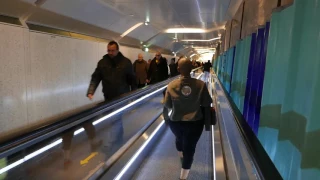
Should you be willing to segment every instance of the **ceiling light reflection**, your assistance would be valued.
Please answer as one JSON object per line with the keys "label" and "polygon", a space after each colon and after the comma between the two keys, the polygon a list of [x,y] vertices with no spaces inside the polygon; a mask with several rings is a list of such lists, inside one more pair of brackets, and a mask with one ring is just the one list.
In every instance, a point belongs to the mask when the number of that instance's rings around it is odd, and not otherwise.
{"label": "ceiling light reflection", "polygon": [[193,54],[189,56],[191,57],[189,58],[191,58],[197,54]]}
{"label": "ceiling light reflection", "polygon": [[171,28],[164,31],[167,33],[205,33],[206,31],[206,30],[198,28]]}
{"label": "ceiling light reflection", "polygon": [[122,34],[119,36],[123,37],[130,33],[130,32],[134,30],[143,24],[141,21],[140,23],[138,23],[130,28]]}
{"label": "ceiling light reflection", "polygon": [[209,40],[197,39],[185,39],[180,41],[183,41],[187,42],[192,41],[203,42],[207,42],[221,39],[221,37],[216,37],[218,38],[207,39]]}

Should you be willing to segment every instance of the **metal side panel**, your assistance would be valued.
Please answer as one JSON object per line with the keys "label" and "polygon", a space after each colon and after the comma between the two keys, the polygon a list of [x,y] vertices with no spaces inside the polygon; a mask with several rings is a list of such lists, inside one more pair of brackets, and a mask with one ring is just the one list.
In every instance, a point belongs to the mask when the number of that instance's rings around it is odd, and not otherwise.
{"label": "metal side panel", "polygon": [[224,93],[220,84],[215,76],[214,77],[216,83],[215,85],[217,101],[217,113],[220,120],[220,126],[222,142],[224,149],[226,164],[227,173],[228,179],[258,179],[262,179],[257,175],[257,170],[253,163],[253,160],[249,153],[247,148],[244,143],[244,141],[236,125],[234,117],[232,113],[232,110]]}
{"label": "metal side panel", "polygon": [[213,159],[214,162],[213,167],[214,174],[215,180],[224,180],[228,179],[226,173],[227,175],[227,170],[225,166],[225,157],[224,148],[221,141],[221,132],[219,127],[219,123],[221,122],[217,122],[217,123],[214,127],[214,133],[213,135],[211,131],[210,133],[212,134],[214,140],[213,153],[214,158]]}

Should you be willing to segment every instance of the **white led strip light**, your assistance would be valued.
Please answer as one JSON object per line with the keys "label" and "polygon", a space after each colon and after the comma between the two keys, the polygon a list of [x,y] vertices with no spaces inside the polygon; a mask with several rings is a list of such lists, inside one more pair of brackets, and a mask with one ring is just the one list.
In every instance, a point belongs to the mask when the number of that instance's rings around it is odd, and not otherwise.
{"label": "white led strip light", "polygon": [[[29,160],[58,145],[61,143],[62,143],[62,139],[59,139],[54,142],[36,151],[13,163],[5,167],[0,169],[0,174],[2,174],[19,165]],[[167,86],[167,85],[153,92],[142,97],[115,111],[93,122],[94,125],[96,125],[105,120],[119,113],[145,99],[162,90],[166,88]],[[79,134],[84,131],[84,128],[80,128],[74,132],[74,136],[75,136]]]}
{"label": "white led strip light", "polygon": [[133,26],[126,31],[122,34],[119,36],[124,37],[125,36],[137,28],[143,24],[141,21],[140,23],[138,23]]}
{"label": "white led strip light", "polygon": [[211,129],[212,127],[212,133],[211,131],[212,135],[212,142],[213,140],[212,145],[213,154],[212,157],[213,155],[212,161],[213,159],[213,166],[214,176],[214,180],[216,180],[216,169],[215,154],[215,147],[214,142],[215,144],[214,139],[214,127],[212,124]]}
{"label": "white led strip light", "polygon": [[164,123],[164,121],[162,121],[153,132],[150,136],[146,142],[144,142],[144,143],[134,155],[125,166],[115,178],[114,180],[120,180],[121,178],[128,169],[136,159],[141,153],[148,144],[152,139],[156,133],[157,133]]}
{"label": "white led strip light", "polygon": [[[212,158],[213,166],[214,176],[214,180],[216,180],[216,168],[215,153],[215,144],[214,129],[214,125],[211,126],[212,130],[211,132],[212,136],[212,149],[213,153]],[[210,90],[211,93],[210,94],[212,99],[212,95],[213,96],[211,91]],[[211,107],[213,107],[213,105],[211,102]],[[211,83],[211,88],[213,88],[212,85]]]}

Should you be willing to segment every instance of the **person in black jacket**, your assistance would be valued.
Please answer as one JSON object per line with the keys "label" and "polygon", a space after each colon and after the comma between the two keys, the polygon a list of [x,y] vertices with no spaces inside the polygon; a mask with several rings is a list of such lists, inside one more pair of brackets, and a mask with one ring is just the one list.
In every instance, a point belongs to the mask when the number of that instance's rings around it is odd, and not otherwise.
{"label": "person in black jacket", "polygon": [[154,84],[162,81],[167,79],[168,77],[168,67],[166,58],[162,57],[160,52],[156,52],[155,58],[151,61],[150,65],[148,70],[147,83]]}
{"label": "person in black jacket", "polygon": [[211,67],[212,69],[212,65],[209,59],[203,66],[203,71],[208,72],[210,72]]}
{"label": "person in black jacket", "polygon": [[[102,82],[104,97],[106,102],[118,97],[133,90],[137,89],[136,77],[133,70],[133,66],[130,60],[124,56],[119,50],[119,45],[114,41],[110,41],[107,47],[108,49],[108,54],[104,55],[102,59],[98,63],[97,67],[92,75],[91,81],[88,90],[87,95],[89,99],[92,99],[95,91],[101,80]],[[112,152],[121,144],[123,133],[123,128],[121,115],[114,115],[112,122],[112,127],[107,133],[107,141],[104,143],[108,153]]]}
{"label": "person in black jacket", "polygon": [[115,41],[111,41],[108,45],[108,54],[104,55],[102,59],[98,63],[97,67],[92,75],[91,81],[88,89],[87,96],[90,100],[92,99],[95,91],[101,80],[102,82],[103,90],[105,101],[109,101],[114,98],[126,93],[130,92],[130,87],[132,91],[137,88],[136,79],[133,71],[133,67],[131,61],[122,54],[119,50],[119,46]]}
{"label": "person in black jacket", "polygon": [[[204,124],[212,102],[209,92],[205,83],[200,80],[192,78],[190,75],[192,68],[192,64],[190,60],[183,58],[179,60],[178,69],[181,75],[179,79],[174,80],[168,84],[166,92],[165,92],[163,116],[176,138],[176,146],[181,162],[182,167],[180,173],[180,179],[187,179],[192,164],[197,143],[203,131]],[[172,110],[172,114],[167,115],[170,110]],[[202,110],[204,107],[204,114]]]}
{"label": "person in black jacket", "polygon": [[[119,52],[119,46],[116,41],[111,41],[108,45],[108,54],[104,55],[102,59],[99,61],[97,66],[92,76],[89,87],[87,93],[87,97],[91,100],[93,99],[95,91],[101,80],[102,82],[104,97],[106,102],[111,100],[121,95],[137,88],[136,81],[131,61]],[[121,116],[117,116],[113,119],[112,130],[107,133],[111,133],[107,135],[110,136],[107,143],[109,147],[113,145],[117,140],[122,139],[123,129],[122,123]],[[92,122],[86,122],[81,126],[83,126],[88,136],[89,140],[91,144],[91,151],[96,151],[98,147],[102,144],[102,141],[97,139],[95,129]],[[67,165],[71,162],[70,158],[70,154],[71,144],[74,132],[73,130],[66,132],[63,136],[63,147],[65,158],[64,164]]]}
{"label": "person in black jacket", "polygon": [[212,67],[212,65],[209,59],[203,66],[204,76],[205,82],[208,82],[208,80],[210,76],[210,70]]}
{"label": "person in black jacket", "polygon": [[170,70],[170,76],[173,77],[178,75],[179,74],[177,68],[177,64],[175,62],[175,58],[172,58],[171,60],[171,64],[169,64]]}

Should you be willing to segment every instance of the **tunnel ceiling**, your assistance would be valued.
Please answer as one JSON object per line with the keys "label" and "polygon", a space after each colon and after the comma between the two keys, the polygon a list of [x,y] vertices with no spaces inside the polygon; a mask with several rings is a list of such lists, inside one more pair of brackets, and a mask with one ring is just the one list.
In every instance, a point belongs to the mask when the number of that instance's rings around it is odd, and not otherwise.
{"label": "tunnel ceiling", "polygon": [[[233,17],[243,0],[37,0],[10,0],[7,4],[20,4],[11,8],[5,7],[7,2],[1,1],[0,13],[21,18],[27,14],[32,14],[28,17],[27,22],[35,22],[42,25],[47,25],[46,22],[50,22],[50,26],[56,26],[57,29],[61,24],[56,21],[49,21],[48,18],[53,18],[45,13],[36,13],[34,12],[46,11],[54,13],[60,16],[59,20],[64,21],[61,17],[66,17],[100,28],[115,32],[119,35],[138,23],[148,21],[149,25],[142,25],[130,32],[127,36],[150,45],[155,45],[172,50],[179,51],[176,49],[172,49],[174,41],[180,42],[181,39],[209,39],[217,37],[219,33],[223,33],[223,30],[219,30],[201,34],[177,34],[177,40],[174,39],[175,34],[163,34],[163,31],[168,28],[203,28],[205,29],[220,28],[229,20]],[[187,45],[202,46],[212,45],[208,42],[181,42],[181,47],[190,47]],[[36,10],[32,9],[24,4],[34,5],[35,3],[39,5]],[[116,38],[121,41],[121,37]]]}

